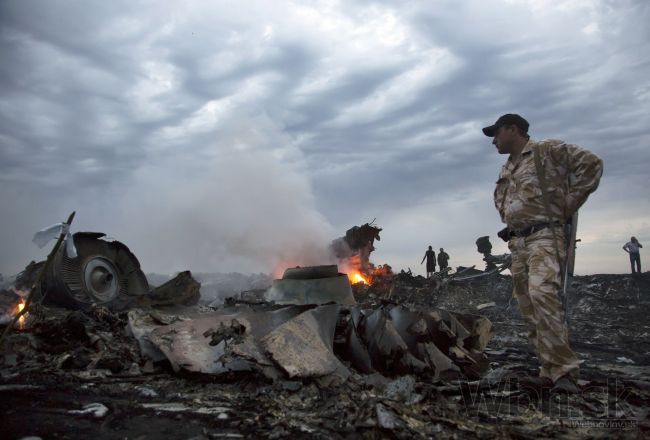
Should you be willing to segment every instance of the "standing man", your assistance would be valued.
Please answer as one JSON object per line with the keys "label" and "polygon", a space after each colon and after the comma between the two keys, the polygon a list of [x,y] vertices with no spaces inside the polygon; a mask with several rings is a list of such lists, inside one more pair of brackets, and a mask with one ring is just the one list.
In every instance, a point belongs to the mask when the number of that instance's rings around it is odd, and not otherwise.
{"label": "standing man", "polygon": [[635,274],[635,264],[636,266],[636,273],[641,274],[640,252],[640,248],[643,247],[633,235],[629,241],[623,246],[623,250],[629,253],[629,255],[631,266],[632,274]]}
{"label": "standing man", "polygon": [[429,246],[421,262],[421,265],[426,258],[426,274],[427,272],[426,278],[430,278],[435,272],[436,260],[435,252],[432,250],[432,246]]}
{"label": "standing man", "polygon": [[519,307],[527,325],[529,339],[536,351],[541,365],[539,377],[522,378],[522,382],[534,387],[553,388],[561,392],[576,393],[580,362],[569,346],[568,331],[559,295],[566,258],[566,242],[563,231],[564,226],[598,186],[603,167],[601,159],[585,149],[557,140],[533,141],[528,134],[529,123],[518,114],[507,114],[500,117],[493,125],[483,128],[483,134],[492,138],[499,154],[509,155],[499,175],[494,194],[495,205],[507,227],[498,235],[508,242],[512,257],[513,296],[518,300]]}
{"label": "standing man", "polygon": [[447,269],[448,265],[449,255],[445,252],[443,248],[439,248],[439,253],[437,259],[439,267],[441,272]]}

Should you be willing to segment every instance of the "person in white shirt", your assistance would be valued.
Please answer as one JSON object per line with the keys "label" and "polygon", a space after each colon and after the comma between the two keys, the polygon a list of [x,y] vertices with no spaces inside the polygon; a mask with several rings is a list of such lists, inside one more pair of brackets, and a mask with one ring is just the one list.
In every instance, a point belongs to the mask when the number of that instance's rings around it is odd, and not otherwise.
{"label": "person in white shirt", "polygon": [[633,235],[629,241],[623,246],[623,250],[629,253],[630,260],[632,273],[635,274],[635,264],[636,266],[636,273],[641,273],[640,250],[643,247]]}

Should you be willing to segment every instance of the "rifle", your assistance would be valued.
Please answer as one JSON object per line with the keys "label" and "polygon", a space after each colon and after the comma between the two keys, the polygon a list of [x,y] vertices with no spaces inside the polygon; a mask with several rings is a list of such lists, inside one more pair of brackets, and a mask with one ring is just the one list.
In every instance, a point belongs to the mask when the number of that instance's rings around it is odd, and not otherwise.
{"label": "rifle", "polygon": [[578,212],[576,211],[571,218],[571,221],[565,225],[566,249],[566,257],[563,281],[562,298],[566,323],[569,324],[569,306],[568,289],[571,279],[574,274],[575,258],[576,244],[578,240],[576,238],[577,234]]}

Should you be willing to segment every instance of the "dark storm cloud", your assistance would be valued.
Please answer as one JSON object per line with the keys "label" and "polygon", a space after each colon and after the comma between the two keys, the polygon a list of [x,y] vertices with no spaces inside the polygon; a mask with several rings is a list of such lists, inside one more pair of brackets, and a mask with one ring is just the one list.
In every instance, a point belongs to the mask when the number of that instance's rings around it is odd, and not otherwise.
{"label": "dark storm cloud", "polygon": [[[7,1],[0,3],[0,92],[0,176],[4,251],[0,259],[0,271],[15,270],[29,257],[31,232],[78,209],[79,226],[119,233],[152,268],[217,270],[221,267],[268,271],[282,256],[288,261],[300,253],[290,229],[315,238],[304,241],[317,248],[350,226],[376,218],[381,227],[387,224],[378,257],[402,268],[424,241],[440,241],[471,263],[474,239],[501,227],[491,200],[494,180],[503,159],[479,130],[505,112],[520,112],[530,121],[533,138],[555,137],[590,148],[604,158],[606,173],[600,188],[586,206],[585,244],[650,233],[650,226],[643,220],[650,212],[647,196],[650,132],[647,122],[650,109],[650,8],[645,1],[472,1],[464,2],[278,2],[167,2]],[[166,255],[164,236],[178,250],[178,255]],[[618,220],[630,205],[636,208],[624,224]]]}

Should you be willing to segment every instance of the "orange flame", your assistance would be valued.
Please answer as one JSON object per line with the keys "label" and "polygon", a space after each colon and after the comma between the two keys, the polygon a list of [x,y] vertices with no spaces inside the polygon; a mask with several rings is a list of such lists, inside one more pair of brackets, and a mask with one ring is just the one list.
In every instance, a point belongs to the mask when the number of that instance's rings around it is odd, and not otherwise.
{"label": "orange flame", "polygon": [[[25,323],[25,319],[27,315],[27,313],[26,313],[20,317],[18,321],[19,328],[23,328]],[[24,309],[25,305],[25,302],[22,298],[17,306],[17,313],[19,313]]]}
{"label": "orange flame", "polygon": [[349,279],[352,284],[355,284],[360,282],[366,284],[370,284],[369,282],[361,273],[357,272],[352,272],[352,271],[347,274]]}

